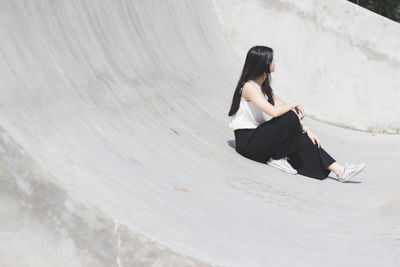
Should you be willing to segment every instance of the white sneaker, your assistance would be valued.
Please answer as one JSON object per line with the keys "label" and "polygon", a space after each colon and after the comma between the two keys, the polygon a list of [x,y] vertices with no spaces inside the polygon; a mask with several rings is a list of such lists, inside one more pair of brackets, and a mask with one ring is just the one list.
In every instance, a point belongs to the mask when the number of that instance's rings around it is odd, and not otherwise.
{"label": "white sneaker", "polygon": [[293,174],[297,174],[297,170],[294,169],[287,160],[287,157],[282,158],[277,160],[275,160],[271,158],[267,161],[267,165],[278,169],[287,173]]}
{"label": "white sneaker", "polygon": [[340,182],[344,182],[348,181],[351,177],[353,177],[359,173],[364,169],[365,165],[365,163],[361,163],[356,165],[350,164],[347,162],[345,162],[345,166],[343,174],[339,176],[337,175],[339,183]]}

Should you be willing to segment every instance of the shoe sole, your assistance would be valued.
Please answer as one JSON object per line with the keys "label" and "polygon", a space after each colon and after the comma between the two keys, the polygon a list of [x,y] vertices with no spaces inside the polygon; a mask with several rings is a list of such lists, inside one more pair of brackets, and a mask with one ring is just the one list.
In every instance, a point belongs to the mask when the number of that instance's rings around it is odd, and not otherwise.
{"label": "shoe sole", "polygon": [[267,164],[267,165],[274,168],[286,173],[292,174],[296,175],[297,174],[297,170],[296,172],[290,171],[286,169],[284,169],[276,165],[275,165],[268,163]]}
{"label": "shoe sole", "polygon": [[343,179],[339,178],[338,177],[339,182],[346,182],[351,178],[357,175],[358,174],[365,168],[366,164],[364,163],[359,170],[356,171],[351,174],[347,177]]}

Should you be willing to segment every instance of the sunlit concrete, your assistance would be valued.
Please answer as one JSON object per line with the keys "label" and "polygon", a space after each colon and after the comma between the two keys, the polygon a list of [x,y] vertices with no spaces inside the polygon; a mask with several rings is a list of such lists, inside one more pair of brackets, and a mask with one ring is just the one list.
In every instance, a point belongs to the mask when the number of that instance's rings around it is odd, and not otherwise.
{"label": "sunlit concrete", "polygon": [[214,0],[218,17],[228,42],[239,59],[243,62],[248,49],[255,43],[262,43],[274,49],[276,67],[272,87],[278,91],[282,99],[286,101],[296,100],[304,105],[310,117],[337,126],[372,132],[387,133],[400,133],[399,79],[400,75],[400,24],[345,0],[322,1],[318,0]]}

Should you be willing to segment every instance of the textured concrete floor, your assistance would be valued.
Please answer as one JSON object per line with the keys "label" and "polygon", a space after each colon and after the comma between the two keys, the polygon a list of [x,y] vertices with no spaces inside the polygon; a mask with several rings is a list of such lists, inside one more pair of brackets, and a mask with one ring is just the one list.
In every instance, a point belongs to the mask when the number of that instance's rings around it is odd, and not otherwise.
{"label": "textured concrete floor", "polygon": [[[400,266],[400,174],[397,166],[400,155],[400,135],[382,133],[400,130],[398,99],[400,25],[344,1],[248,1],[246,5],[237,1],[146,1],[102,0],[52,1],[0,0],[0,266],[361,266]],[[366,169],[349,183],[338,183],[333,175],[322,181],[298,175],[289,175],[242,157],[234,151],[234,133],[229,129],[227,116],[234,87],[240,73],[245,53],[254,44],[270,45],[276,52],[276,72],[272,74],[272,85],[280,100],[302,102],[307,116],[304,121],[320,138],[326,151],[339,162],[366,162]]]}

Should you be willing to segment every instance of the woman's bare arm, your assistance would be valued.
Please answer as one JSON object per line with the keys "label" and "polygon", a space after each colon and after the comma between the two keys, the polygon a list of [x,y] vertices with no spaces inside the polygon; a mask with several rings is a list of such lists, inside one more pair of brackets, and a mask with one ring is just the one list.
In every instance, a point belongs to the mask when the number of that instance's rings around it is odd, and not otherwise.
{"label": "woman's bare arm", "polygon": [[278,102],[278,100],[275,96],[275,94],[273,94],[274,106],[278,106],[282,104],[279,100]]}
{"label": "woman's bare arm", "polygon": [[[283,104],[283,102],[279,101],[278,100],[275,95],[276,94],[273,94],[274,104],[275,107]],[[304,131],[308,129],[307,127],[306,127],[302,124],[301,124],[303,132]]]}
{"label": "woman's bare arm", "polygon": [[298,106],[298,102],[293,102],[276,106],[273,105],[267,101],[258,88],[257,88],[253,85],[249,83],[245,83],[243,87],[243,92],[244,96],[252,102],[265,113],[272,117],[278,117],[284,114],[290,110]]}

